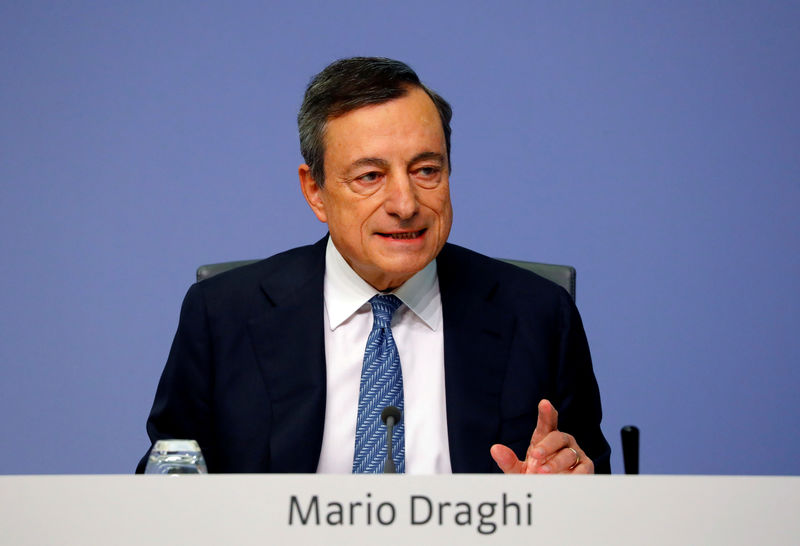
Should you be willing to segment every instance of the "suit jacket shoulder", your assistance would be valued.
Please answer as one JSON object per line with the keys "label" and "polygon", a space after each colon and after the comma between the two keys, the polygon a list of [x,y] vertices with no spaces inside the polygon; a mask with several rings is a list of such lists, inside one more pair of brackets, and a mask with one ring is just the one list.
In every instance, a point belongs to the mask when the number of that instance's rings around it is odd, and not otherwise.
{"label": "suit jacket shoulder", "polygon": [[324,275],[324,260],[327,237],[314,244],[288,250],[252,264],[221,273],[194,285],[193,289],[203,292],[205,298],[216,305],[221,305],[227,307],[227,312],[234,311],[231,307],[253,304],[253,292],[263,291],[272,306],[290,300],[311,283],[319,281],[320,276]]}
{"label": "suit jacket shoulder", "polygon": [[539,298],[546,298],[550,301],[560,300],[567,291],[551,281],[532,272],[497,259],[492,258],[460,246],[447,243],[437,259],[440,282],[444,279],[444,284],[448,285],[452,283],[458,286],[485,286],[492,289],[502,286],[510,293],[521,291],[527,295],[535,295]]}

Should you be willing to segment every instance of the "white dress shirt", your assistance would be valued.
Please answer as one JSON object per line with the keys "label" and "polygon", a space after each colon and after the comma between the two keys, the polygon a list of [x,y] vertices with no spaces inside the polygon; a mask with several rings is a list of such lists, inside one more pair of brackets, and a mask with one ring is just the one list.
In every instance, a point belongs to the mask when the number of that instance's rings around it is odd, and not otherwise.
{"label": "white dress shirt", "polygon": [[[442,309],[435,260],[393,292],[403,303],[393,316],[391,327],[399,354],[403,374],[406,474],[451,473],[445,399],[443,330]],[[369,299],[379,292],[356,274],[329,239],[327,245],[324,284],[324,326],[327,390],[323,440],[317,473],[352,473],[360,381],[366,342],[373,325],[373,315]]]}

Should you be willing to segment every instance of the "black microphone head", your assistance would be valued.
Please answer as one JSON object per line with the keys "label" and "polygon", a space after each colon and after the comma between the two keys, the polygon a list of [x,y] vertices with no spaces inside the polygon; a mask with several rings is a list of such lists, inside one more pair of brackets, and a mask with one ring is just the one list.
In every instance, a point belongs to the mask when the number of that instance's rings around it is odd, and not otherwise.
{"label": "black microphone head", "polygon": [[622,427],[621,434],[624,470],[626,474],[639,474],[639,429],[635,426],[630,425]]}
{"label": "black microphone head", "polygon": [[401,412],[397,407],[393,406],[388,406],[383,409],[381,414],[381,418],[384,424],[386,424],[388,418],[391,417],[394,419],[394,424],[400,423],[401,417]]}

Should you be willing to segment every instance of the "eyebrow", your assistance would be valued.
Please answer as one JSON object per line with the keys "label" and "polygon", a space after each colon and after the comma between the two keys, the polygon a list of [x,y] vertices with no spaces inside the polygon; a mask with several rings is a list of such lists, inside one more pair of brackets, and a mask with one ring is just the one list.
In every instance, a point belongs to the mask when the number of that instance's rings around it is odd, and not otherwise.
{"label": "eyebrow", "polygon": [[[350,165],[348,171],[351,171],[366,166],[373,166],[385,169],[389,167],[389,162],[384,159],[376,157],[364,157],[356,160]],[[444,165],[444,157],[441,153],[430,151],[419,153],[411,159],[410,164],[428,160],[434,160]]]}
{"label": "eyebrow", "polygon": [[375,166],[381,168],[388,168],[389,164],[386,160],[380,158],[368,157],[363,157],[365,158],[360,158],[353,162],[349,167],[348,171],[352,171],[365,166]]}
{"label": "eyebrow", "polygon": [[430,151],[418,154],[412,158],[411,163],[415,163],[421,161],[429,160],[433,160],[437,161],[441,164],[444,164],[444,157],[441,153]]}

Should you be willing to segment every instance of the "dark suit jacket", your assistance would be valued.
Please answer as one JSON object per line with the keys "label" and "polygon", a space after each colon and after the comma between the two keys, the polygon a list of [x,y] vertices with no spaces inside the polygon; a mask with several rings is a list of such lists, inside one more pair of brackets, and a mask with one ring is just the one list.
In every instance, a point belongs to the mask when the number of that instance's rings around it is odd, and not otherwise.
{"label": "dark suit jacket", "polygon": [[[152,441],[164,438],[194,438],[200,443],[210,472],[316,472],[321,447],[326,397],[326,383],[323,320],[323,288],[326,237],[314,245],[294,249],[193,285],[185,297],[174,342],[158,388],[146,428]],[[573,301],[563,289],[534,274],[448,243],[436,259],[443,307],[446,403],[451,464],[453,472],[489,472],[497,470],[488,450],[493,443],[507,444],[523,459],[537,420],[537,404],[542,397],[551,400],[559,412],[559,429],[574,435],[582,449],[594,460],[597,472],[609,472],[609,447],[600,429],[601,411],[599,394],[582,323]]]}

